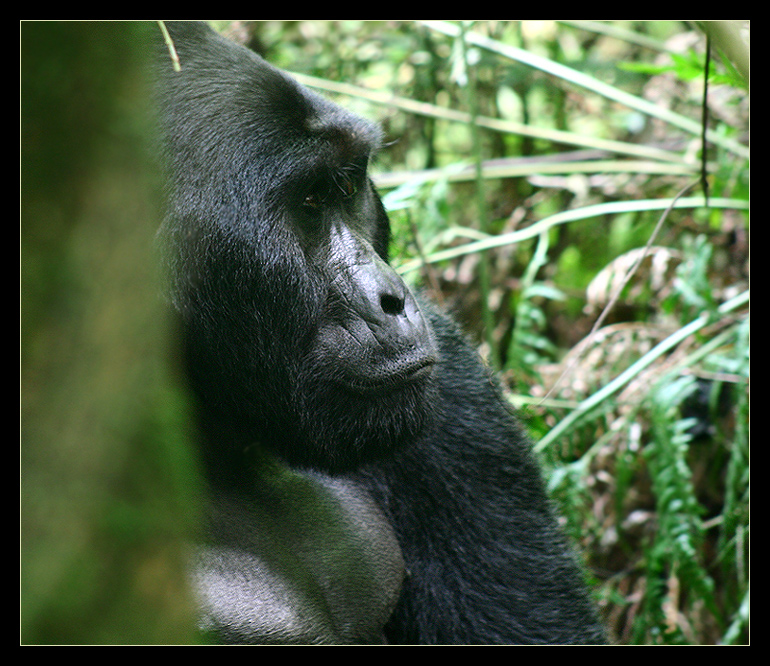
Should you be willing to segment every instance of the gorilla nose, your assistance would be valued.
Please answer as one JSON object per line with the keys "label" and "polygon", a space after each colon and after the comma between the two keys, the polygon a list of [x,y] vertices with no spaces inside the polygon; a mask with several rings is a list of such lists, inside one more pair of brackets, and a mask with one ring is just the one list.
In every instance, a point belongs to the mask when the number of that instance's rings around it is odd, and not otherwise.
{"label": "gorilla nose", "polygon": [[380,346],[378,354],[388,356],[409,353],[432,357],[434,353],[433,339],[428,325],[413,294],[395,270],[374,251],[370,244],[355,237],[345,226],[337,227],[332,238],[337,259],[337,274],[332,280],[332,287],[340,303],[346,304],[347,314],[347,325],[356,320],[365,324]]}
{"label": "gorilla nose", "polygon": [[416,334],[425,326],[422,315],[413,296],[404,282],[391,267],[378,257],[374,255],[370,261],[357,267],[352,276],[354,293],[358,294],[360,313],[364,319],[385,329],[409,336]]}

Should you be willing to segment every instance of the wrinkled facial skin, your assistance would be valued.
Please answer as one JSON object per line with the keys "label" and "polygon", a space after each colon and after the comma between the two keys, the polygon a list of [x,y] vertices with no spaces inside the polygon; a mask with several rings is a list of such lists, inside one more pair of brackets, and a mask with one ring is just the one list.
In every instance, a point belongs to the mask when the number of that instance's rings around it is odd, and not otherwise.
{"label": "wrinkled facial skin", "polygon": [[161,233],[166,248],[173,303],[181,316],[189,371],[206,427],[219,446],[244,447],[256,442],[281,455],[290,464],[341,472],[388,454],[420,433],[430,421],[436,353],[431,331],[413,295],[386,261],[390,223],[366,172],[380,139],[376,128],[306,90],[253,54],[233,47],[220,68],[200,67],[209,48],[223,49],[220,38],[188,24],[173,35],[183,69],[161,68],[159,99],[169,177],[169,213]]}

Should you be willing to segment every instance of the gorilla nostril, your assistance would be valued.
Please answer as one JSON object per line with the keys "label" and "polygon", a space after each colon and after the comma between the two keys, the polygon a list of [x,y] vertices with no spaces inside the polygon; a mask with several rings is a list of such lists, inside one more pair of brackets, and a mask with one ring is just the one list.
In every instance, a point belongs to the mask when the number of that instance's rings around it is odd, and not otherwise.
{"label": "gorilla nostril", "polygon": [[383,312],[389,315],[396,316],[403,313],[405,303],[404,298],[385,293],[380,295],[380,305]]}

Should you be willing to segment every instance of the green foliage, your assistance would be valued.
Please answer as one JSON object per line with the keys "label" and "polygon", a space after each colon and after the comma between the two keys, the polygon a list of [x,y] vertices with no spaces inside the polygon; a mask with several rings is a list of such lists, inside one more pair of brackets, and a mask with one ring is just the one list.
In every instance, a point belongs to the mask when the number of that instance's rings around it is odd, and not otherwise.
{"label": "green foliage", "polygon": [[538,367],[547,363],[556,356],[557,351],[554,344],[547,335],[547,316],[542,304],[554,301],[561,301],[565,298],[563,293],[548,282],[536,279],[547,258],[548,244],[548,233],[543,233],[539,238],[535,252],[522,278],[521,287],[512,297],[513,325],[506,357],[508,360],[507,369],[512,371],[518,385],[523,386],[530,383]]}
{"label": "green foliage", "polygon": [[[692,479],[692,472],[687,459],[692,438],[690,431],[695,424],[693,419],[681,418],[681,404],[698,389],[693,377],[686,376],[665,381],[650,393],[652,437],[644,453],[652,483],[652,490],[656,500],[656,528],[650,545],[646,550],[646,589],[642,605],[644,611],[638,617],[634,629],[635,642],[687,643],[686,636],[677,617],[669,617],[673,613],[678,613],[678,598],[670,599],[673,593],[681,594],[681,585],[687,585],[687,592],[714,612],[714,582],[705,570],[700,557],[704,534],[701,517],[703,510],[696,497]],[[664,639],[660,634],[665,628],[667,635]]]}
{"label": "green foliage", "polygon": [[[693,24],[677,21],[272,21],[231,25],[270,59],[348,107],[382,122],[386,141],[373,170],[394,224],[393,258],[408,281],[422,284],[454,312],[510,386],[512,402],[520,406],[549,474],[549,487],[562,508],[568,530],[580,542],[611,632],[619,643],[740,643],[748,641],[749,427],[748,203],[749,199],[748,94],[743,72],[724,54],[741,55],[741,42],[721,43],[719,34],[741,34],[739,22],[716,22],[709,76],[706,145],[701,142],[706,36]],[[698,192],[704,157],[710,190]]]}
{"label": "green foliage", "polygon": [[[643,63],[638,62],[632,63],[620,63],[620,68],[630,71],[652,75],[658,75],[670,72],[678,79],[682,81],[694,81],[703,79],[705,68],[705,59],[702,53],[697,53],[692,49],[683,54],[669,53],[671,62],[663,64]],[[736,71],[729,60],[723,60],[724,72],[719,72],[713,62],[709,69],[709,82],[721,84],[743,88],[747,88],[746,82]]]}

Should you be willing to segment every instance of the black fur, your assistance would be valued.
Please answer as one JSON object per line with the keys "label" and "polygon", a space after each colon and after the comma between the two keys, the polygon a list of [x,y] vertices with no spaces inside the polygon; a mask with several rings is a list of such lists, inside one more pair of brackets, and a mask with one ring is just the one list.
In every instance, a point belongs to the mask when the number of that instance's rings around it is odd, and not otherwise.
{"label": "black fur", "polygon": [[602,631],[571,552],[557,528],[530,447],[485,368],[446,316],[427,303],[419,304],[386,262],[390,223],[365,171],[379,144],[379,129],[303,88],[256,55],[194,22],[168,25],[183,69],[174,73],[164,43],[157,44],[158,106],[169,178],[169,215],[161,233],[167,252],[172,301],[182,320],[188,371],[200,411],[203,456],[212,499],[206,541],[202,546],[195,575],[205,627],[231,642],[530,643],[602,643]]}

